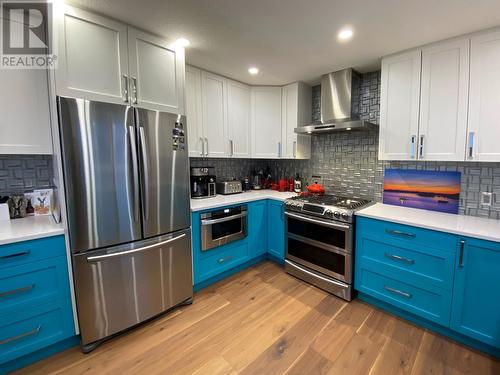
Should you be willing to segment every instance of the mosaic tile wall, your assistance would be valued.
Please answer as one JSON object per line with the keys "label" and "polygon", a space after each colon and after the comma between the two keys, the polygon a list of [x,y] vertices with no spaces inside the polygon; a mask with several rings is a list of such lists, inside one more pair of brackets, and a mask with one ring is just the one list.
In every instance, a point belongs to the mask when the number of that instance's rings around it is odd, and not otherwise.
{"label": "mosaic tile wall", "polygon": [[21,193],[35,189],[49,188],[52,187],[53,175],[52,156],[46,155],[0,155],[0,195],[8,195],[14,193]]}

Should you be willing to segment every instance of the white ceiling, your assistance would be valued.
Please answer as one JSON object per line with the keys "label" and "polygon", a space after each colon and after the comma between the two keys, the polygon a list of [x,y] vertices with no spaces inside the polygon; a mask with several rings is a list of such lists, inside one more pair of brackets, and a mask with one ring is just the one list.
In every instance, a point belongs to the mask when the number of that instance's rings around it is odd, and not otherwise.
{"label": "white ceiling", "polygon": [[[317,81],[321,74],[347,67],[353,67],[363,72],[379,68],[381,56],[405,49],[466,33],[500,25],[500,0],[197,0],[69,0],[74,4],[118,19],[154,33],[172,38],[185,37],[192,42],[186,53],[187,63],[248,83],[257,84],[278,85],[300,80],[312,83]],[[349,43],[339,43],[336,38],[337,31],[348,24],[354,29],[355,35]],[[250,76],[247,70],[253,64],[261,70],[257,76]]]}

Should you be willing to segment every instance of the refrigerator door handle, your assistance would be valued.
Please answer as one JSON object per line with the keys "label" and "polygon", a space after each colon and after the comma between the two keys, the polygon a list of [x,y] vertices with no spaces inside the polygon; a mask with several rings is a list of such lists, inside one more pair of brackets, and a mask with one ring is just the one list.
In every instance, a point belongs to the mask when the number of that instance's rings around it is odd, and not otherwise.
{"label": "refrigerator door handle", "polygon": [[146,246],[136,249],[119,252],[108,254],[93,256],[86,257],[87,262],[92,262],[110,258],[116,257],[133,254],[135,253],[142,252],[158,248],[175,241],[181,239],[187,235],[184,233],[177,236],[164,241],[159,242],[159,243]]}
{"label": "refrigerator door handle", "polygon": [[134,219],[135,222],[139,221],[139,199],[140,201],[139,192],[139,177],[137,156],[136,152],[137,148],[136,145],[135,130],[134,126],[128,126],[131,152],[132,162],[133,184],[134,185],[133,189]]}
{"label": "refrigerator door handle", "polygon": [[147,143],[146,141],[144,127],[140,126],[139,125],[140,141],[142,157],[143,179],[144,195],[143,193],[144,199],[144,214],[145,220],[149,220],[149,211],[150,207],[149,196],[150,192],[149,185],[149,164],[147,148]]}

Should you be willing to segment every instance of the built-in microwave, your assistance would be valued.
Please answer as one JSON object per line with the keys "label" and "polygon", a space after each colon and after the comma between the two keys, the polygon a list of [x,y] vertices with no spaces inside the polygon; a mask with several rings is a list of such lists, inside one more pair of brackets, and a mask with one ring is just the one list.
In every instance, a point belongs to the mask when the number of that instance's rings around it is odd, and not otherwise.
{"label": "built-in microwave", "polygon": [[227,208],[206,213],[202,213],[200,216],[201,226],[201,247],[202,251],[206,251],[244,238],[247,236],[247,205],[241,205],[235,207]]}

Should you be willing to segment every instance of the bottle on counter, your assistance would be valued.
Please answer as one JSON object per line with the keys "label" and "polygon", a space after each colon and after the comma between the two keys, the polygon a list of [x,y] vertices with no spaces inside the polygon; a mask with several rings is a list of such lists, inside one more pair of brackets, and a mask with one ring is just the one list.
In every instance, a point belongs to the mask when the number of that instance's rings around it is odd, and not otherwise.
{"label": "bottle on counter", "polygon": [[298,193],[302,192],[302,182],[298,173],[297,173],[294,180],[294,192]]}

